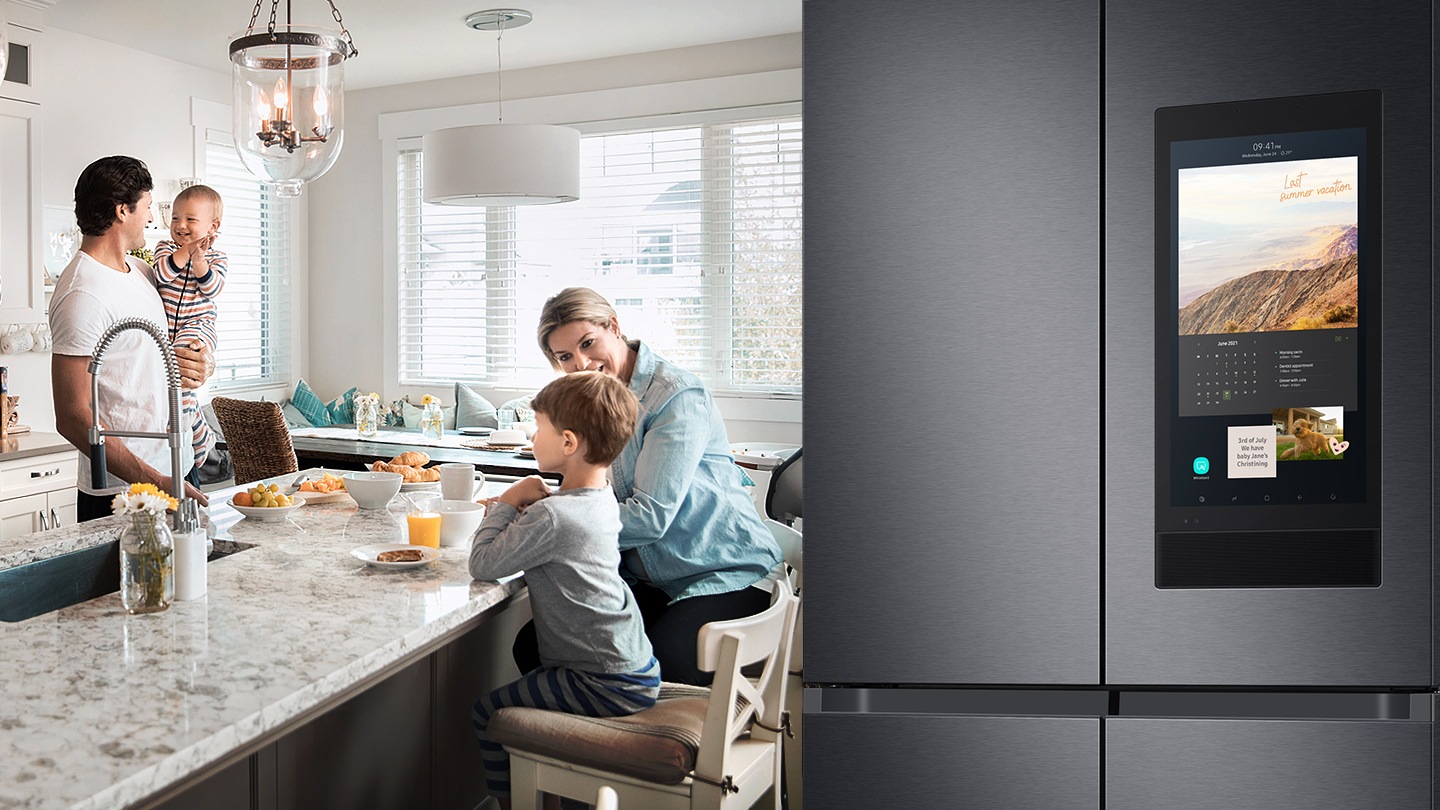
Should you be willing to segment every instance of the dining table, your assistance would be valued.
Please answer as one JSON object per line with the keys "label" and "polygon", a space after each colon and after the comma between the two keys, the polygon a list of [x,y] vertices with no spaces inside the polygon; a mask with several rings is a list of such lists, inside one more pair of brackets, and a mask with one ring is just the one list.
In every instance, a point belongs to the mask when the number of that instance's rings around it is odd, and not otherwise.
{"label": "dining table", "polygon": [[433,462],[456,462],[471,463],[488,476],[510,476],[516,478],[539,474],[538,464],[531,455],[518,453],[517,449],[483,448],[484,438],[448,431],[438,439],[422,435],[418,430],[398,429],[381,429],[373,437],[361,438],[354,427],[331,427],[296,428],[289,433],[300,469],[318,467],[353,470],[367,469],[376,460],[386,461],[407,451],[425,452]]}

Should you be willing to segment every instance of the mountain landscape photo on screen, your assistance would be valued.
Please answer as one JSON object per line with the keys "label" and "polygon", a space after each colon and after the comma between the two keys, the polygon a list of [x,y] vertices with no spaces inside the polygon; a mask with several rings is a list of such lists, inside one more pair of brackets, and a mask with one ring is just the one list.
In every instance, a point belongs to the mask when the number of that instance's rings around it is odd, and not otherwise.
{"label": "mountain landscape photo on screen", "polygon": [[1322,159],[1180,169],[1178,181],[1178,332],[1182,335],[1344,328],[1358,326],[1358,170],[1355,156]]}

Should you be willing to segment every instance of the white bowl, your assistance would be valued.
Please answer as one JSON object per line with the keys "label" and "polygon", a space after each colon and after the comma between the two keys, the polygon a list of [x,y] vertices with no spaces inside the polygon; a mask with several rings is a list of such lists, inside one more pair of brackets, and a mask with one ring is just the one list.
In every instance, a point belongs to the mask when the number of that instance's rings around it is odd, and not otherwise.
{"label": "white bowl", "polygon": [[245,517],[263,521],[282,520],[305,504],[305,498],[298,496],[290,496],[293,504],[289,506],[271,507],[242,506],[234,503],[233,498],[228,502],[230,506]]}
{"label": "white bowl", "polygon": [[488,442],[493,445],[520,445],[526,443],[526,436],[523,430],[517,429],[494,430],[488,438]]}
{"label": "white bowl", "polygon": [[343,475],[346,490],[361,509],[385,509],[389,502],[399,493],[403,478],[399,473],[385,472],[353,472]]}
{"label": "white bowl", "polygon": [[464,500],[441,500],[439,509],[441,516],[440,545],[444,547],[465,545],[469,541],[484,518],[486,508],[482,504]]}

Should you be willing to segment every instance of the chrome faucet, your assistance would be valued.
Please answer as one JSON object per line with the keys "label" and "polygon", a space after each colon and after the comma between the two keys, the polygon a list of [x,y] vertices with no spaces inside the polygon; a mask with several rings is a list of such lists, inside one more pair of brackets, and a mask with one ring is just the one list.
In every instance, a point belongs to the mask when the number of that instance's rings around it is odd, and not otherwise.
{"label": "chrome faucet", "polygon": [[[114,323],[103,333],[92,354],[88,367],[91,378],[91,396],[92,424],[89,430],[91,476],[92,486],[103,488],[107,480],[104,441],[106,436],[155,439],[168,439],[171,453],[172,481],[172,493],[178,504],[185,501],[185,481],[181,473],[181,448],[188,445],[182,432],[181,413],[181,380],[176,357],[161,327],[143,318],[127,318]],[[169,419],[167,433],[105,430],[100,427],[98,404],[99,394],[98,376],[102,366],[102,358],[109,345],[119,333],[133,329],[143,331],[152,338],[161,352],[166,365]],[[184,510],[177,510],[175,521],[179,521]]]}

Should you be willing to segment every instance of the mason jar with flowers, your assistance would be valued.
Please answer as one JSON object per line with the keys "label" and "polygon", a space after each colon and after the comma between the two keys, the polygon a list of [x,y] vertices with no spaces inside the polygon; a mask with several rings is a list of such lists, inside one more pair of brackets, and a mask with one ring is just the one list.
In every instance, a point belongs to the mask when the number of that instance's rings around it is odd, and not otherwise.
{"label": "mason jar with flowers", "polygon": [[377,435],[379,422],[379,395],[373,392],[355,397],[355,418],[358,435],[362,438],[372,438]]}
{"label": "mason jar with flowers", "polygon": [[112,502],[113,513],[128,517],[119,539],[122,602],[125,609],[131,614],[157,612],[168,608],[174,596],[173,538],[166,520],[166,512],[177,507],[176,499],[163,493],[154,484],[133,484],[126,492],[116,495]]}
{"label": "mason jar with flowers", "polygon": [[439,439],[443,436],[444,428],[443,414],[440,401],[437,397],[427,394],[421,398],[422,410],[420,421],[421,432],[423,436],[434,439]]}

